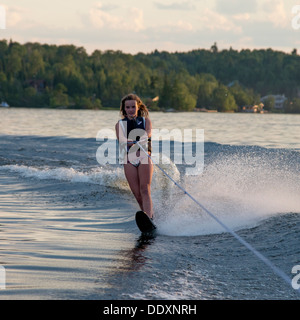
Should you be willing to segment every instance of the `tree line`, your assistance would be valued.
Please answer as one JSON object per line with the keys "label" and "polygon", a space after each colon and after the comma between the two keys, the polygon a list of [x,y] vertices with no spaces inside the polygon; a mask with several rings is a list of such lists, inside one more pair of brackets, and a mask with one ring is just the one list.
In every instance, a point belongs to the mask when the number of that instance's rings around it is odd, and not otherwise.
{"label": "tree line", "polygon": [[[235,50],[231,49],[219,51],[216,42],[209,50],[201,49],[188,52],[160,52],[156,50],[151,53],[126,54],[120,51],[105,51],[95,50],[90,56],[84,48],[71,45],[52,45],[36,43],[21,44],[17,42],[2,40],[0,44],[0,100],[4,100],[15,107],[53,107],[105,109],[111,107],[119,107],[121,97],[130,92],[136,92],[154,110],[163,110],[171,108],[175,110],[191,111],[195,108],[215,109],[219,111],[238,111],[240,107],[259,103],[261,97],[270,94],[284,94],[288,98],[285,111],[290,112],[300,112],[300,58],[295,48],[290,54],[270,49],[262,50]],[[272,110],[273,106],[271,102],[266,108]]]}

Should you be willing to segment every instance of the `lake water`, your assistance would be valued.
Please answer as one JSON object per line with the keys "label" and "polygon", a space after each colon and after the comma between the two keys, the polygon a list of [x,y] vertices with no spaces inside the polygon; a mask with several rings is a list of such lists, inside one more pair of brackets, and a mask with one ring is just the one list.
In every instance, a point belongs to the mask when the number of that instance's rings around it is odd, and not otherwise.
{"label": "lake water", "polygon": [[[6,290],[0,290],[0,299],[299,299],[296,291],[194,203],[156,167],[153,175],[152,192],[158,232],[155,238],[143,241],[135,224],[134,213],[138,208],[128,188],[121,164],[98,165],[95,155],[100,144],[95,138],[100,129],[113,129],[119,118],[119,111],[28,109],[0,109],[0,264],[6,271]],[[292,279],[292,267],[300,264],[300,179],[300,115],[262,114],[190,113],[169,113],[151,112],[153,129],[204,129],[204,171],[196,176],[186,176],[184,165],[164,164],[163,168],[203,205]]]}

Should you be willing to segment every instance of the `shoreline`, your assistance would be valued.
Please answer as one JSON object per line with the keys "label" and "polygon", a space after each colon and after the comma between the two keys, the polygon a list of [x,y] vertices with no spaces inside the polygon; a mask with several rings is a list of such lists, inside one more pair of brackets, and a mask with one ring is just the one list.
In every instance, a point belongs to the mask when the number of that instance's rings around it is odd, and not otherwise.
{"label": "shoreline", "polygon": [[[184,110],[167,110],[163,109],[159,110],[151,110],[151,107],[149,107],[149,111],[152,113],[160,113],[158,112],[165,113],[208,113],[213,114],[211,113],[228,114],[282,114],[299,115],[300,113],[292,113],[277,111],[279,112],[273,111],[255,112],[233,111],[220,111],[207,109],[205,110],[190,110],[192,111]],[[68,110],[77,111],[75,110],[82,111],[86,110],[89,111],[120,111],[119,107],[113,108],[115,107],[107,107],[99,109],[87,108],[83,108],[61,107],[55,108],[48,106],[50,107],[17,107],[11,106],[8,108],[1,108],[0,106],[0,109],[6,110],[13,109],[26,109],[30,110],[34,109],[51,110]]]}

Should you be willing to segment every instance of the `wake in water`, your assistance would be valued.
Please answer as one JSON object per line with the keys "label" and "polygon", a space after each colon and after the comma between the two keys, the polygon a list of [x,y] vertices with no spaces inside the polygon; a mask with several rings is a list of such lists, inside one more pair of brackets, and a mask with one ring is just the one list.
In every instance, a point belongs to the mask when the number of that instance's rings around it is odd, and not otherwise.
{"label": "wake in water", "polygon": [[[289,213],[300,213],[299,154],[288,151],[273,151],[260,148],[259,152],[253,152],[252,148],[232,153],[219,154],[205,166],[203,174],[193,177],[189,176],[182,179],[181,184],[187,191],[211,212],[232,229],[250,228],[256,225],[261,221],[274,215]],[[225,230],[213,220],[196,204],[173,184],[170,197],[164,197],[163,191],[158,197],[159,201],[155,201],[157,211],[166,213],[158,216],[159,231],[164,234],[169,235],[189,236],[223,232]]]}
{"label": "wake in water", "polygon": [[[299,198],[300,190],[299,176],[300,168],[299,152],[281,149],[268,149],[257,147],[248,147],[226,146],[213,143],[205,143],[205,161],[204,172],[196,176],[184,176],[184,167],[176,166],[171,160],[169,164],[159,164],[165,171],[203,205],[233,230],[252,227],[267,218],[280,214],[300,212],[300,202]],[[214,221],[198,206],[179,189],[155,166],[152,185],[152,194],[159,234],[178,236],[191,236],[223,232],[224,230]],[[122,192],[129,192],[129,188],[125,178],[122,166],[96,166],[90,162],[87,166],[86,159],[80,158],[78,151],[74,156],[74,140],[65,151],[64,160],[67,164],[56,166],[42,166],[43,158],[39,157],[36,164],[34,154],[29,160],[23,164],[7,164],[0,166],[0,170],[8,170],[16,173],[26,178],[40,179],[52,179],[78,183],[96,184],[106,187],[111,187]],[[88,150],[93,149],[93,145],[88,145]],[[41,145],[38,154],[42,154]],[[12,162],[7,158],[6,163]],[[73,157],[68,159],[67,154]],[[86,152],[80,157],[85,157]]]}
{"label": "wake in water", "polygon": [[40,168],[30,167],[22,165],[3,165],[5,166],[0,166],[0,170],[8,170],[17,173],[26,178],[33,178],[41,180],[52,179],[64,181],[68,181],[72,183],[84,183],[97,184],[99,185],[113,187],[124,190],[129,190],[128,186],[124,177],[123,171],[120,167],[115,170],[101,167],[99,168],[92,168],[89,170],[83,171],[79,169],[69,168]]}

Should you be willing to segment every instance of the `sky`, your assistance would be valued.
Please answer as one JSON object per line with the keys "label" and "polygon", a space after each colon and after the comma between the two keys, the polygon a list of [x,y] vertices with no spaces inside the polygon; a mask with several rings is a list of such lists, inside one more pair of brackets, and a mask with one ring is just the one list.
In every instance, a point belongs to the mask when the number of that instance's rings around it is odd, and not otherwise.
{"label": "sky", "polygon": [[156,50],[174,52],[185,52],[196,49],[208,49],[216,42],[219,50],[232,48],[236,50],[270,48],[290,53],[295,47],[300,53],[300,0],[147,0],[101,0],[53,0],[49,1],[33,0],[0,0],[0,8],[4,8],[5,16],[5,29],[0,29],[0,39],[11,39],[20,43],[35,42],[60,45],[65,44],[71,44],[84,47],[89,54],[96,50],[120,50],[124,52],[134,54],[138,52],[148,53]]}

